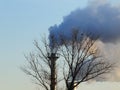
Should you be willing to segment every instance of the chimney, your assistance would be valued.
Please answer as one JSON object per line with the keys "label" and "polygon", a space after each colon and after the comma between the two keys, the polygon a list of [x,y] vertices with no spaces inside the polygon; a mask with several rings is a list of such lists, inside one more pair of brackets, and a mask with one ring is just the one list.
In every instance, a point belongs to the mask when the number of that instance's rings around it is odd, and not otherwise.
{"label": "chimney", "polygon": [[56,82],[57,84],[56,77],[56,61],[59,57],[55,54],[57,53],[52,53],[50,54],[49,52],[48,57],[50,61],[50,65],[51,75],[50,77],[51,81],[50,90],[56,90]]}

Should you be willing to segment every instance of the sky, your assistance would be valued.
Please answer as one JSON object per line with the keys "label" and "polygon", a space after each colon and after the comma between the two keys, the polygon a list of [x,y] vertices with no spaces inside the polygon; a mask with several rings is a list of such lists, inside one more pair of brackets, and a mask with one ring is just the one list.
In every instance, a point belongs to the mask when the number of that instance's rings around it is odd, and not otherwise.
{"label": "sky", "polygon": [[[55,25],[55,24],[59,25],[63,20],[63,17],[69,14],[70,12],[75,10],[79,8],[84,8],[88,6],[91,0],[0,0],[0,90],[37,90],[38,88],[27,75],[24,74],[20,69],[21,66],[25,64],[25,61],[24,54],[28,53],[33,50],[34,50],[33,40],[40,40],[41,36],[45,34],[48,35],[49,31],[48,32],[49,27]],[[109,88],[109,90],[120,90],[120,83],[118,82],[106,82],[102,83],[92,83],[82,84],[81,89],[82,90],[86,90],[89,86],[89,90],[101,90],[101,89],[105,90]],[[120,0],[108,0],[107,2],[111,3],[112,5],[116,6],[120,4]],[[96,0],[99,1],[104,2],[107,0]],[[118,44],[118,48],[119,46],[120,44]]]}

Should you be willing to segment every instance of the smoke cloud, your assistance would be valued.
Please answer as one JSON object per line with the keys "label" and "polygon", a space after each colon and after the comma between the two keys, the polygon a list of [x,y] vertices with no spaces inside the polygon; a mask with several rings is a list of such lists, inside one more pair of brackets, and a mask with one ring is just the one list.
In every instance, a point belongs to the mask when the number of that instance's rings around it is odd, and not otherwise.
{"label": "smoke cloud", "polygon": [[[120,81],[120,65],[119,67],[120,61],[119,62],[120,54],[120,41],[120,11],[119,7],[112,6],[112,5],[106,2],[106,0],[95,0],[97,1],[90,2],[90,3],[86,8],[82,9],[78,9],[74,11],[73,11],[68,15],[64,17],[62,22],[60,23],[62,24],[51,26],[49,29],[49,33],[50,31],[49,37],[53,35],[54,35],[56,40],[59,42],[59,38],[60,39],[58,34],[63,34],[65,39],[71,38],[72,31],[73,29],[77,29],[81,32],[87,35],[89,33],[91,33],[96,36],[100,36],[99,40],[97,44],[98,48],[100,48],[101,52],[107,59],[108,60],[110,60],[110,62],[116,62],[118,63],[118,67],[113,71],[113,73],[107,76],[109,81]],[[51,41],[50,43],[52,43]]]}
{"label": "smoke cloud", "polygon": [[75,28],[81,30],[79,31],[87,35],[87,33],[91,33],[97,36],[100,36],[100,40],[105,43],[113,43],[119,40],[120,38],[120,9],[117,7],[112,6],[112,5],[107,3],[103,3],[99,4],[91,3],[91,4],[86,7],[87,8],[82,9],[78,9],[72,12],[67,16],[64,17],[63,21],[60,25],[56,25],[52,26],[49,28],[50,34],[50,36],[53,35],[55,36],[58,41],[59,41],[58,33],[63,34],[66,38],[70,38],[71,36],[72,29],[74,29]]}

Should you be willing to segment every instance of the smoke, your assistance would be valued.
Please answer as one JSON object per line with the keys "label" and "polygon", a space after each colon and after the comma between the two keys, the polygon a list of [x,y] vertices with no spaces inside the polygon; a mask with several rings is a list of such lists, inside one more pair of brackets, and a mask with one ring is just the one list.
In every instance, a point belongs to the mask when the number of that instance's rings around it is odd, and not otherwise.
{"label": "smoke", "polygon": [[112,63],[113,63],[117,64],[115,65],[116,67],[111,71],[112,72],[106,75],[104,75],[99,78],[99,77],[94,80],[99,81],[109,81],[116,82],[120,82],[120,59],[119,61],[120,57],[120,54],[119,56],[120,52],[120,42],[115,43],[117,44],[109,43],[105,43],[101,41],[97,41],[96,46],[98,47],[100,51],[100,55],[104,57],[104,60],[106,60]]}
{"label": "smoke", "polygon": [[113,81],[117,82],[115,81],[119,82],[120,80],[120,42],[119,42],[115,44],[107,43],[105,44],[101,42],[102,43],[98,46],[101,47],[101,51],[102,55],[104,55],[107,61],[108,60],[111,62],[116,64],[116,66],[112,72],[110,73],[112,74],[109,74],[106,76],[106,80],[109,81]]}
{"label": "smoke", "polygon": [[[101,53],[108,59],[106,60],[110,60],[110,62],[117,62],[119,66],[120,62],[119,60],[120,56],[120,36],[120,11],[119,7],[112,6],[112,5],[106,2],[106,0],[95,0],[97,1],[90,2],[90,3],[86,8],[82,9],[78,9],[74,11],[73,11],[68,15],[64,17],[62,22],[60,23],[62,24],[51,26],[49,29],[49,33],[50,31],[49,37],[53,35],[55,36],[55,39],[59,42],[60,40],[58,39],[60,39],[58,34],[63,34],[65,39],[72,38],[71,36],[72,32],[73,29],[77,29],[81,32],[87,35],[90,33],[92,33],[92,35],[99,36],[100,36],[98,43],[97,42],[99,49],[100,47]],[[107,76],[109,81],[120,81],[120,67],[118,67],[113,71],[113,73]],[[50,44],[52,43],[51,41]]]}
{"label": "smoke", "polygon": [[119,40],[120,38],[120,12],[119,8],[115,7],[110,4],[103,2],[105,3],[97,3],[99,2],[94,3],[96,2],[92,3],[85,8],[83,9],[78,9],[72,12],[67,16],[64,17],[63,21],[60,25],[56,25],[52,26],[49,28],[50,34],[51,35],[55,34],[54,35],[59,42],[58,32],[59,33],[65,33],[63,34],[67,37],[65,38],[69,38],[71,37],[71,33],[72,29],[74,29],[75,28],[80,30],[80,32],[82,32],[87,35],[87,33],[91,33],[97,36],[100,36],[100,40],[105,43],[113,43]]}

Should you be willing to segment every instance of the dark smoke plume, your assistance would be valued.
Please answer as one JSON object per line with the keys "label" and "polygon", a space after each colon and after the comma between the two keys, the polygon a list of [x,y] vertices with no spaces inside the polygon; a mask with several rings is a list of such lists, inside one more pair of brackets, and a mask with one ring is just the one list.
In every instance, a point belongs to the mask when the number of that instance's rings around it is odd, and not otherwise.
{"label": "dark smoke plume", "polygon": [[[120,11],[119,7],[112,6],[112,5],[106,2],[102,2],[106,0],[95,0],[97,1],[101,1],[97,3],[95,2],[93,2],[85,8],[83,9],[78,9],[72,12],[67,16],[63,18],[63,22],[61,24],[52,26],[49,29],[49,33],[50,31],[49,37],[54,36],[56,37],[54,37],[58,42],[60,41],[59,34],[61,35],[62,33],[64,36],[64,38],[68,39],[72,38],[72,34],[71,34],[73,29],[77,29],[80,30],[79,32],[83,33],[87,35],[87,34],[91,33],[96,36],[100,36],[100,40],[97,44],[101,51],[102,51],[101,53],[106,56],[106,58],[112,62],[117,62],[119,66],[120,62],[119,60],[120,56],[120,45],[119,41],[120,37]],[[111,81],[120,81],[120,67],[118,67],[117,67],[110,76],[107,76],[110,82]],[[50,40],[50,44],[52,44],[51,39]],[[119,42],[115,44],[112,44],[116,42]]]}
{"label": "dark smoke plume", "polygon": [[78,9],[70,13],[68,16],[64,17],[63,22],[59,25],[55,25],[49,28],[50,33],[50,37],[52,35],[54,35],[57,41],[59,41],[59,37],[58,34],[64,34],[65,38],[70,38],[71,36],[72,29],[74,29],[75,28],[81,30],[79,31],[87,35],[87,33],[91,33],[95,35],[96,36],[100,36],[100,40],[105,43],[113,43],[120,39],[120,9],[116,7],[114,7],[111,5],[107,3],[106,3],[104,4],[103,4],[96,6],[89,5],[89,6],[83,9]]}

